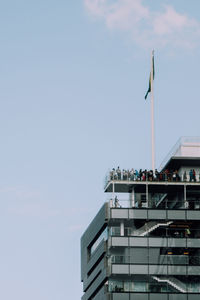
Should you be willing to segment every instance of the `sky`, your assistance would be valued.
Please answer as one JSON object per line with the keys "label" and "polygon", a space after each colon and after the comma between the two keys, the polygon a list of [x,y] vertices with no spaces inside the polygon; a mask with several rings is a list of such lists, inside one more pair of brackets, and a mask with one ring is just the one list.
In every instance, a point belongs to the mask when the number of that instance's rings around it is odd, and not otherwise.
{"label": "sky", "polygon": [[148,88],[151,49],[155,49],[155,76],[154,85],[155,107],[155,133],[156,167],[158,167],[180,136],[200,136],[199,122],[200,100],[199,92],[200,46],[200,0],[81,0],[77,1],[63,0],[9,0],[0,2],[0,194],[0,234],[1,238],[0,257],[0,298],[6,300],[51,300],[82,299],[82,285],[80,281],[80,237],[109,195],[103,193],[104,178],[110,167],[151,169],[151,142],[150,97],[145,101],[144,96]]}

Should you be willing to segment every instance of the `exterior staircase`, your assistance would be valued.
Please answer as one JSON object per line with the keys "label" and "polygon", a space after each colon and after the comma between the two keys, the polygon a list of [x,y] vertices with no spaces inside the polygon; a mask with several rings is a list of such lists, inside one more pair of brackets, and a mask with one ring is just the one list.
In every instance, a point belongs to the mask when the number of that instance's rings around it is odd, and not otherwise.
{"label": "exterior staircase", "polygon": [[162,278],[155,276],[151,277],[158,282],[163,282],[167,283],[177,290],[182,293],[186,293],[187,291],[186,284],[185,284],[176,278],[174,277],[162,277]]}
{"label": "exterior staircase", "polygon": [[134,232],[134,235],[137,236],[145,236],[149,234],[149,233],[153,231],[157,228],[161,226],[168,226],[174,222],[172,221],[171,221],[163,223],[158,223],[154,221],[151,221],[147,223],[143,226]]}

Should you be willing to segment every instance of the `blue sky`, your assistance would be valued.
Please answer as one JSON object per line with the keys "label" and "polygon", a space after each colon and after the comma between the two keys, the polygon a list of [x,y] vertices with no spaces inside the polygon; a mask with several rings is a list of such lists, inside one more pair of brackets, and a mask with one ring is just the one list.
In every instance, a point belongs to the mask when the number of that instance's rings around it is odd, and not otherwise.
{"label": "blue sky", "polygon": [[123,168],[151,168],[150,96],[145,103],[144,96],[148,87],[151,48],[155,48],[155,119],[156,141],[156,164],[157,168],[180,136],[199,136],[199,111],[200,107],[199,88],[200,36],[200,3],[196,0],[156,0],[84,0],[74,1],[52,0],[18,1],[8,0],[0,3],[0,132],[1,152],[0,167],[0,233],[1,237],[0,260],[0,298],[6,300],[16,299],[23,300],[51,300],[80,299],[82,294],[82,286],[80,282],[80,238],[85,229],[107,197],[103,192],[103,183],[105,174],[109,168],[119,166]]}

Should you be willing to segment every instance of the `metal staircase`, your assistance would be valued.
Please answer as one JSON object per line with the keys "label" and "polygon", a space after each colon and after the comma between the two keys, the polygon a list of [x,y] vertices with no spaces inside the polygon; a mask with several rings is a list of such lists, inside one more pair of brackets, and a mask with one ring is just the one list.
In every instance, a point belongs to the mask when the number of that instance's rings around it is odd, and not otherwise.
{"label": "metal staircase", "polygon": [[137,236],[145,236],[149,233],[153,231],[157,228],[161,226],[168,226],[174,222],[172,221],[171,221],[163,223],[158,223],[154,221],[151,221],[147,223],[139,229],[134,232],[134,235]]}
{"label": "metal staircase", "polygon": [[187,291],[187,289],[186,284],[185,284],[176,278],[174,277],[169,277],[171,278],[166,277],[162,277],[162,278],[155,276],[151,277],[158,282],[163,282],[167,283],[177,290],[183,293],[186,293]]}

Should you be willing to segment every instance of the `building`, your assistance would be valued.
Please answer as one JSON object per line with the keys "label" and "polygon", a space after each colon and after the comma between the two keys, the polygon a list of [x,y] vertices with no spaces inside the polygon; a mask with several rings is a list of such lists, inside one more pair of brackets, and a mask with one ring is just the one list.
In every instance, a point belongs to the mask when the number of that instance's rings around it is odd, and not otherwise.
{"label": "building", "polygon": [[154,177],[150,172],[143,171],[139,176],[134,170],[129,172],[111,171],[105,185],[105,193],[111,193],[111,200],[103,205],[81,238],[81,276],[84,294],[81,300],[200,300],[200,294],[200,138],[181,138],[172,150],[162,165],[160,172],[156,172]]}

